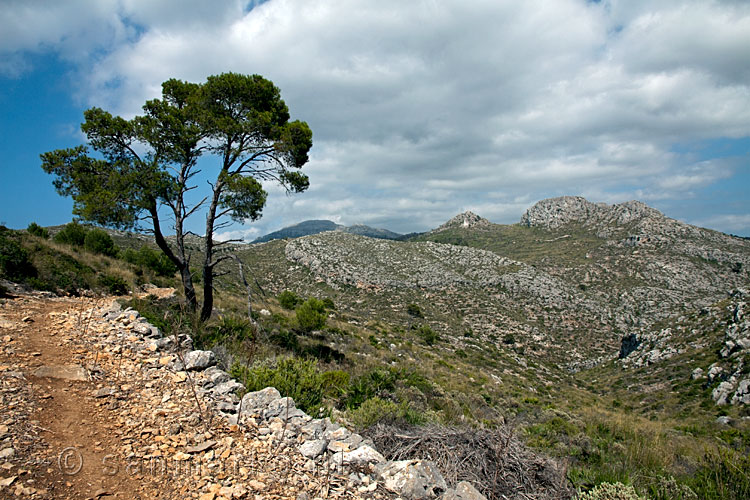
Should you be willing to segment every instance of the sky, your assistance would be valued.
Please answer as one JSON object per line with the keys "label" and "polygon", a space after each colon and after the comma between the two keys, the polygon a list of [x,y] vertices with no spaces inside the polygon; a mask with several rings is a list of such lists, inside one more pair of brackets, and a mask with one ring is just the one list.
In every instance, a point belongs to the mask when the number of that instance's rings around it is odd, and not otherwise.
{"label": "sky", "polygon": [[[40,165],[40,153],[85,143],[80,127],[83,110],[96,106],[128,118],[140,113],[144,101],[160,96],[160,84],[171,77],[196,82],[224,72],[264,75],[279,87],[293,118],[306,121],[313,131],[313,148],[305,171],[311,184],[307,192],[290,196],[268,184],[268,203],[260,220],[226,228],[221,237],[253,238],[306,219],[329,219],[342,224],[366,224],[403,233],[430,229],[468,209],[496,223],[517,223],[525,210],[543,198],[577,194],[595,202],[616,203],[636,199],[688,223],[750,237],[750,2],[698,0],[526,0],[378,0],[161,1],[157,0],[0,0],[0,224],[21,229],[33,221],[48,226],[71,220],[72,200],[58,196]],[[189,221],[188,228],[202,235],[204,217],[199,213]],[[207,176],[216,169],[216,161],[206,157],[200,164]]]}

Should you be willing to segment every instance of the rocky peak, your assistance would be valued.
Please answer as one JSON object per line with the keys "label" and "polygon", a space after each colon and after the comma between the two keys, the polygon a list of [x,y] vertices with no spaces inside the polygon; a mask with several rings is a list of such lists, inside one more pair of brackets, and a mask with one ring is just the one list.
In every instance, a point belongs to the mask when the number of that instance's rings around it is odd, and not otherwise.
{"label": "rocky peak", "polygon": [[435,232],[441,231],[447,229],[460,227],[465,228],[480,227],[489,225],[491,222],[470,211],[465,212],[457,215],[436,229]]}
{"label": "rocky peak", "polygon": [[608,205],[604,203],[593,203],[580,196],[563,196],[543,200],[537,203],[526,211],[521,218],[521,224],[531,227],[544,227],[550,229],[555,229],[570,223],[577,222],[586,225],[613,224],[620,226],[650,218],[661,219],[666,219],[660,212],[638,201],[630,201],[619,204]]}

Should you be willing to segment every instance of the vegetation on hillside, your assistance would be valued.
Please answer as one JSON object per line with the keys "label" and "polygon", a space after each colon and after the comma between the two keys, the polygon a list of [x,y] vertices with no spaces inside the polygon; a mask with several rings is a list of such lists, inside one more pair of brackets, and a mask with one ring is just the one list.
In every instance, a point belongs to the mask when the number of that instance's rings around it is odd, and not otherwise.
{"label": "vegetation on hillside", "polygon": [[[509,425],[531,450],[564,463],[570,489],[580,491],[581,498],[722,499],[747,498],[750,491],[749,469],[750,435],[746,409],[715,406],[711,398],[712,386],[689,376],[696,365],[706,366],[717,359],[724,325],[721,316],[694,310],[656,322],[654,328],[688,332],[680,340],[687,347],[700,336],[701,344],[658,364],[627,369],[616,359],[571,374],[531,347],[531,343],[517,331],[493,337],[486,332],[461,327],[460,300],[483,300],[481,296],[412,288],[382,290],[332,284],[285,259],[285,242],[277,241],[234,250],[252,269],[252,318],[247,318],[246,289],[231,273],[216,282],[218,316],[204,324],[178,300],[132,299],[128,302],[166,335],[179,332],[192,334],[196,347],[215,350],[223,366],[253,391],[272,384],[312,415],[327,415],[350,424],[366,434],[381,425],[388,425],[391,434],[419,426],[445,426],[478,433]],[[155,249],[137,238],[109,233],[119,258],[112,258],[110,244],[85,245],[90,228],[73,225],[45,238],[35,232],[0,230],[0,272],[4,279],[59,293],[106,292],[118,286],[117,276],[130,291],[145,283],[179,284],[173,268],[162,268]],[[532,258],[541,264],[552,258],[553,250],[543,245]],[[576,245],[565,238],[564,260],[570,246],[575,261]],[[596,256],[593,240],[579,243]],[[720,301],[708,309],[722,312],[727,304]],[[65,244],[54,241],[58,232],[67,233]],[[720,416],[731,418],[731,427],[715,421]],[[524,237],[541,238],[534,229]],[[442,304],[455,304],[449,311]]]}

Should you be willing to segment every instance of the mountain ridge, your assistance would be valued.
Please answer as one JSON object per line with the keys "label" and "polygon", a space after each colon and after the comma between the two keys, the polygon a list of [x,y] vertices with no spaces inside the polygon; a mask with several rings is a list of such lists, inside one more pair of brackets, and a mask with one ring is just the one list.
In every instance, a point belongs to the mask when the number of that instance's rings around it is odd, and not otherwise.
{"label": "mountain ridge", "polygon": [[281,229],[267,234],[252,241],[251,244],[262,243],[278,239],[296,238],[316,234],[327,231],[340,231],[380,239],[397,239],[403,235],[385,229],[375,228],[360,224],[349,226],[341,225],[329,220],[307,220]]}

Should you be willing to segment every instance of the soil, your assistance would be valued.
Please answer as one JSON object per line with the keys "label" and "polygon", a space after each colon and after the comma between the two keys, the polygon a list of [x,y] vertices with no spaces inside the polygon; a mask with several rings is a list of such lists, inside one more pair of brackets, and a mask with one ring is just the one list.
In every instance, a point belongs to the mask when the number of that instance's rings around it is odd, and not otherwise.
{"label": "soil", "polygon": [[[8,429],[6,435],[0,438],[0,449],[13,448],[13,455],[0,463],[0,498],[61,498],[68,499],[117,498],[140,499],[163,498],[169,495],[168,488],[119,467],[112,451],[121,449],[121,440],[113,430],[117,427],[115,412],[92,395],[96,389],[95,380],[69,380],[62,378],[34,376],[34,372],[41,367],[48,367],[54,372],[58,367],[76,365],[80,368],[85,362],[81,349],[65,341],[66,333],[56,322],[56,314],[73,310],[81,311],[92,306],[93,299],[74,299],[27,295],[4,301],[0,309],[0,374],[1,388],[0,423]],[[85,329],[87,325],[82,318],[77,327]]]}

